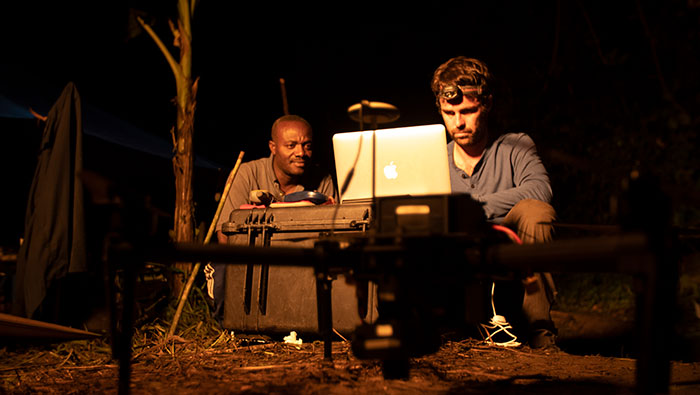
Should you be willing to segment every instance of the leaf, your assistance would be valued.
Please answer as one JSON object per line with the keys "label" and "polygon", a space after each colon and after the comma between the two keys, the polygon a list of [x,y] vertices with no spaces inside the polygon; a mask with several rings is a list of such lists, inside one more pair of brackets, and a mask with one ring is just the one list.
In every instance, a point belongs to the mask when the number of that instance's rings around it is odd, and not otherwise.
{"label": "leaf", "polygon": [[136,18],[146,19],[147,13],[144,11],[132,8],[129,8],[129,12],[127,21],[126,32],[126,36],[125,40],[128,41],[137,37],[141,35],[144,31]]}

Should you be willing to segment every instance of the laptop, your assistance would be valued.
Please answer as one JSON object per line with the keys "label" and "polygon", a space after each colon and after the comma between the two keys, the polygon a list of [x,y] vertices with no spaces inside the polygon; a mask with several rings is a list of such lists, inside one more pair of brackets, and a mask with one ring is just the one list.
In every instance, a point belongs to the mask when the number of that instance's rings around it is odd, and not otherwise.
{"label": "laptop", "polygon": [[[337,177],[341,203],[357,203],[371,202],[373,197],[400,196],[415,196],[451,193],[451,187],[447,155],[445,127],[440,124],[427,125],[365,131],[344,132],[334,134],[332,139]],[[375,155],[373,159],[373,146]]]}

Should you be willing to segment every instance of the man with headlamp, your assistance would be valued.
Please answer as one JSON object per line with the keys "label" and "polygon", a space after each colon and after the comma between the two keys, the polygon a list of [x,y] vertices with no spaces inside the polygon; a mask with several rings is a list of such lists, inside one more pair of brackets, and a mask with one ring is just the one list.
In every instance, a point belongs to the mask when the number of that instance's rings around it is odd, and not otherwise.
{"label": "man with headlamp", "polygon": [[[513,229],[524,243],[539,243],[551,240],[555,212],[551,205],[552,191],[547,171],[538,155],[533,140],[526,133],[499,133],[489,128],[489,117],[494,104],[492,77],[486,65],[479,60],[465,57],[455,57],[440,65],[434,72],[431,87],[436,99],[436,103],[452,141],[448,143],[448,157],[453,193],[469,193],[475,200],[482,202],[487,221]],[[522,308],[523,325],[520,329],[528,334],[530,346],[534,348],[554,345],[556,330],[550,317],[550,308],[555,292],[550,275],[536,274],[524,280],[526,284]]]}

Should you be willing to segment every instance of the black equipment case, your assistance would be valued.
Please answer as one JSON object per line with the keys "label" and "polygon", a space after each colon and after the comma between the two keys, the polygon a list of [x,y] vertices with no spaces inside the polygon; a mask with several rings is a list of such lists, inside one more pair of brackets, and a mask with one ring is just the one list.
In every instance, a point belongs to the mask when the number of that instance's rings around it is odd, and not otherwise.
{"label": "black equipment case", "polygon": [[[224,314],[223,326],[230,330],[245,332],[285,333],[291,332],[318,334],[316,279],[313,267],[284,266],[266,262],[242,262],[228,266],[226,272]],[[232,212],[227,223],[222,224],[222,232],[228,236],[228,243],[238,245],[310,248],[322,236],[331,232],[335,235],[350,234],[360,234],[368,229],[374,220],[371,204],[332,205],[239,209]],[[361,322],[373,322],[377,317],[374,284],[365,284],[368,290],[358,293],[366,296],[359,299],[368,304],[358,310],[358,294],[355,284],[347,282],[345,275],[339,275],[332,283],[332,304],[333,330],[350,335]]]}

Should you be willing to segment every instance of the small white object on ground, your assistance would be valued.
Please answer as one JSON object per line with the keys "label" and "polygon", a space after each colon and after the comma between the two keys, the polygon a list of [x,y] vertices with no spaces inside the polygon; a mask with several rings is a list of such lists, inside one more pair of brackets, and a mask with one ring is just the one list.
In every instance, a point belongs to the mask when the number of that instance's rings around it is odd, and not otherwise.
{"label": "small white object on ground", "polygon": [[301,345],[302,343],[302,339],[297,339],[297,334],[295,331],[291,331],[289,336],[285,336],[284,338],[284,342],[287,343],[298,345]]}

